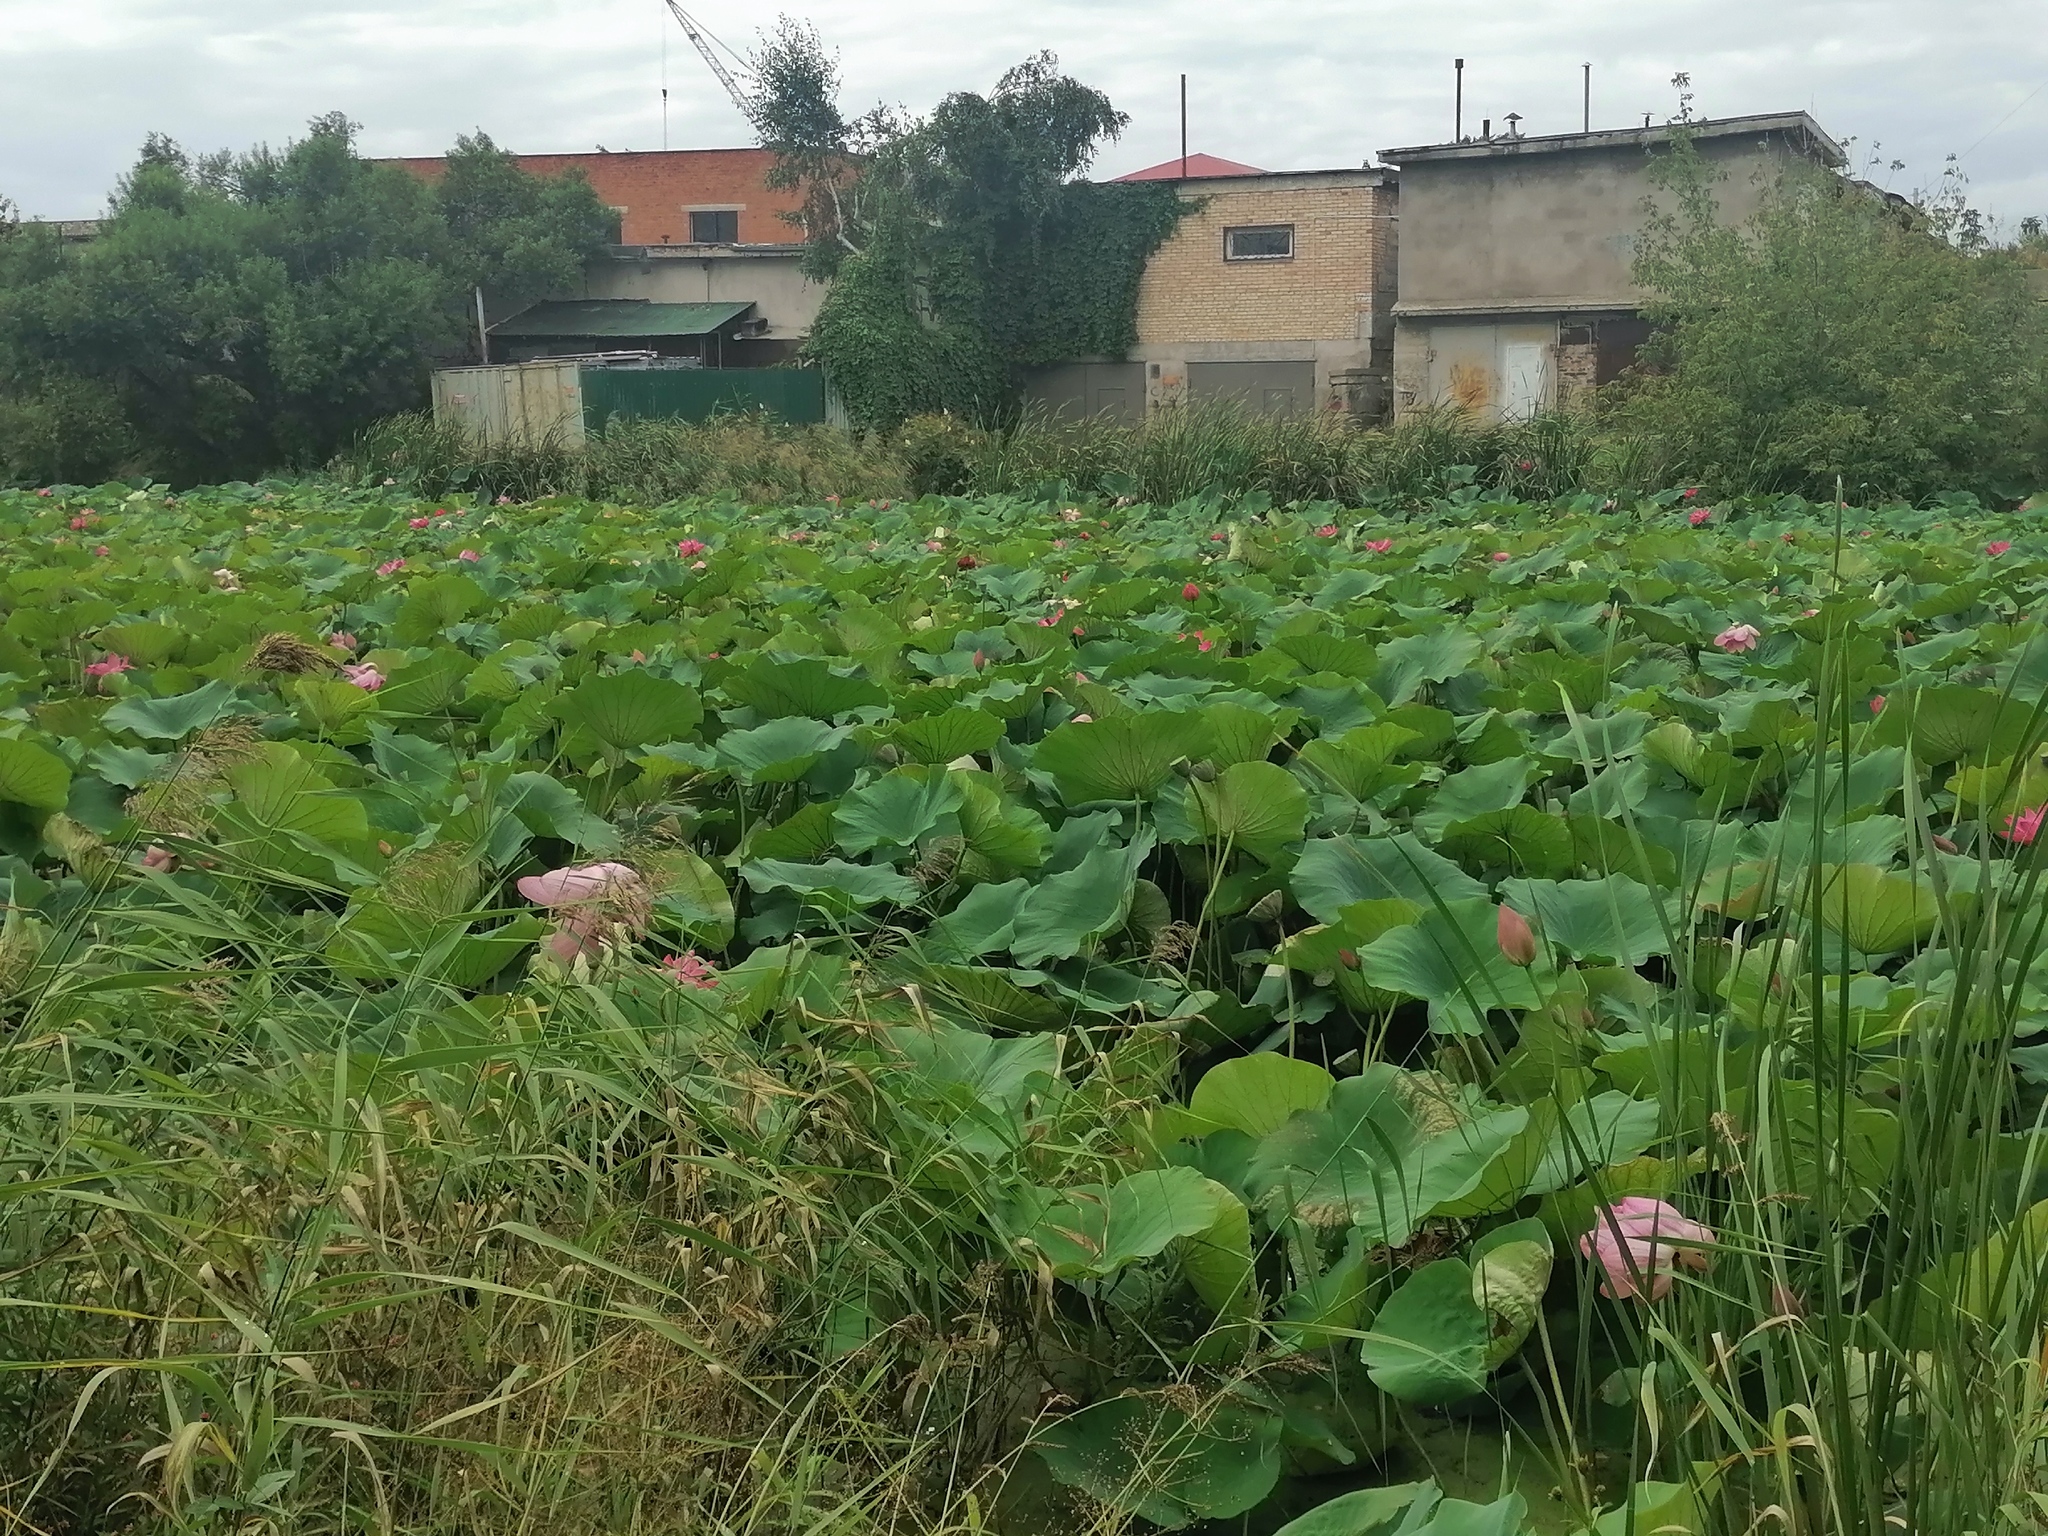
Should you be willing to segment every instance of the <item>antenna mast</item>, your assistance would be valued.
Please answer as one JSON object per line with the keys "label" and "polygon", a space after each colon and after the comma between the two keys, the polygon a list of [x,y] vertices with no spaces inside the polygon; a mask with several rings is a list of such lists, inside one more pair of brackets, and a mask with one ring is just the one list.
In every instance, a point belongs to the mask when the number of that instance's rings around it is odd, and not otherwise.
{"label": "antenna mast", "polygon": [[718,79],[739,111],[751,120],[752,112],[747,98],[730,72],[719,59],[699,26],[676,0],[665,0],[668,10],[673,14],[688,38]]}

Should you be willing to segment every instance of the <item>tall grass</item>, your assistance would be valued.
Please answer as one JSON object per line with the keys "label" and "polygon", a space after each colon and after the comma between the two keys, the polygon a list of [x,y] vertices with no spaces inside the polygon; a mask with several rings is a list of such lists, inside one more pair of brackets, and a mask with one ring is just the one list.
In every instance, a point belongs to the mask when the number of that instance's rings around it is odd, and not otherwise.
{"label": "tall grass", "polygon": [[[12,1531],[703,1531],[723,1535],[948,1531],[969,1505],[1033,1325],[1022,1287],[994,1279],[928,1196],[888,1166],[889,1110],[860,1068],[861,1024],[822,1020],[798,1046],[780,1046],[615,963],[587,975],[475,997],[396,971],[350,985],[326,952],[266,913],[255,882],[212,899],[167,883],[137,886],[108,867],[95,900],[46,930],[9,918],[0,1083],[0,1527]],[[869,1336],[845,1323],[844,1297],[903,1321]]]}
{"label": "tall grass", "polygon": [[334,472],[355,485],[394,479],[433,497],[461,491],[526,500],[557,494],[656,504],[689,495],[724,494],[761,502],[904,498],[928,493],[970,495],[1038,492],[1172,505],[1200,495],[1264,495],[1275,503],[1419,503],[1469,484],[1536,499],[1584,490],[1652,490],[1663,460],[1641,444],[1604,439],[1584,418],[1560,414],[1486,426],[1457,411],[1426,412],[1387,430],[1366,430],[1338,417],[1256,417],[1228,405],[1197,405],[1126,424],[1103,418],[1075,422],[1031,411],[995,429],[944,416],[916,418],[894,434],[851,434],[824,426],[790,426],[761,415],[725,415],[703,423],[617,419],[576,446],[552,436],[535,442],[478,438],[423,415],[392,418],[373,427],[333,463]]}

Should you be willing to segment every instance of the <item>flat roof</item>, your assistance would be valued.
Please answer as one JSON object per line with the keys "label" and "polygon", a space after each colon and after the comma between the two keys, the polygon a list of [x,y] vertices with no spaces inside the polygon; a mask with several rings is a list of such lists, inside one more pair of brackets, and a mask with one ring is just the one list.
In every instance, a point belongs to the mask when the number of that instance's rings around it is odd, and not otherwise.
{"label": "flat roof", "polygon": [[1687,124],[1668,124],[1553,135],[1504,136],[1381,150],[1377,157],[1385,164],[1397,167],[1507,156],[1611,149],[1667,143],[1682,131],[1699,140],[1756,135],[1782,135],[1828,166],[1839,167],[1846,163],[1846,152],[1805,111],[1695,120]]}
{"label": "flat roof", "polygon": [[640,299],[611,299],[607,300],[541,301],[489,327],[491,335],[511,338],[588,337],[693,337],[707,335],[754,307],[753,302],[693,303],[663,303]]}

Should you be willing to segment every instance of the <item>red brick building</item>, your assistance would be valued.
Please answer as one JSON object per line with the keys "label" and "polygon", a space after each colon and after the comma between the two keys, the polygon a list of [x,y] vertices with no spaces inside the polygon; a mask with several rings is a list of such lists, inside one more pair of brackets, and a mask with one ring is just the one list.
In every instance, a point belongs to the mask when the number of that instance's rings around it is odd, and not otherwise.
{"label": "red brick building", "polygon": [[[621,214],[621,245],[788,245],[801,242],[801,232],[779,215],[799,209],[801,199],[795,191],[770,189],[765,183],[775,156],[761,148],[736,148],[517,155],[517,163],[530,174],[553,177],[573,168],[582,170],[600,199]],[[440,157],[412,157],[389,161],[431,181],[443,174],[446,162]]]}

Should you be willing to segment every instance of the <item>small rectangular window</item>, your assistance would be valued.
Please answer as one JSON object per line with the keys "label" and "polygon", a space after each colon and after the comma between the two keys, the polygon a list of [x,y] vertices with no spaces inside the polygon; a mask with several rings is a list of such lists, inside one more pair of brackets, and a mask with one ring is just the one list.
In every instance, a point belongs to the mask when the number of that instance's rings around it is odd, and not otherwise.
{"label": "small rectangular window", "polygon": [[691,243],[738,244],[738,210],[692,210],[689,215]]}
{"label": "small rectangular window", "polygon": [[1225,230],[1225,256],[1227,260],[1238,261],[1291,259],[1294,253],[1294,230],[1292,225],[1231,227]]}

